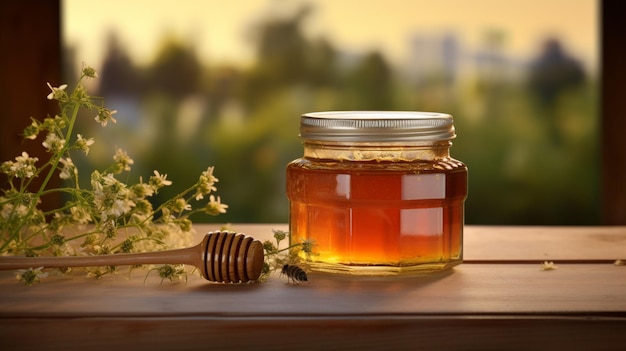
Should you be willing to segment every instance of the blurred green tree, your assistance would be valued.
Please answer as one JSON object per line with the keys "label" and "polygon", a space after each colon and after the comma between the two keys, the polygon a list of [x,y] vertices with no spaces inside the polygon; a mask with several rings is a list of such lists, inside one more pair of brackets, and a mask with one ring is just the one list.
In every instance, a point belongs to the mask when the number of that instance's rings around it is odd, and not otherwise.
{"label": "blurred green tree", "polygon": [[347,75],[345,84],[348,92],[349,109],[362,110],[386,110],[393,109],[394,96],[393,85],[393,75],[392,70],[382,54],[375,51],[367,54],[360,61]]}
{"label": "blurred green tree", "polygon": [[172,38],[168,38],[164,42],[155,59],[150,68],[150,82],[148,90],[160,92],[179,100],[195,93],[199,90],[203,69],[200,63],[194,48],[181,42],[182,41]]}
{"label": "blurred green tree", "polygon": [[538,115],[544,118],[552,139],[555,144],[560,144],[563,140],[561,123],[562,118],[560,118],[558,108],[560,98],[569,90],[582,87],[585,80],[585,75],[581,64],[568,54],[563,48],[559,40],[551,38],[545,41],[542,54],[532,62],[530,69],[528,81],[528,87],[531,93],[535,98],[538,109]]}
{"label": "blurred green tree", "polygon": [[248,73],[245,91],[245,101],[253,107],[268,96],[287,86],[305,82],[307,77],[307,55],[308,43],[302,31],[303,22],[311,12],[312,8],[305,5],[290,18],[273,18],[259,24],[252,39],[256,47],[256,62],[254,66]]}
{"label": "blurred green tree", "polygon": [[109,97],[115,95],[119,96],[134,97],[141,93],[143,83],[141,78],[139,69],[132,61],[127,51],[126,51],[116,33],[112,32],[108,34],[106,54],[99,75],[99,87],[98,91],[100,95]]}

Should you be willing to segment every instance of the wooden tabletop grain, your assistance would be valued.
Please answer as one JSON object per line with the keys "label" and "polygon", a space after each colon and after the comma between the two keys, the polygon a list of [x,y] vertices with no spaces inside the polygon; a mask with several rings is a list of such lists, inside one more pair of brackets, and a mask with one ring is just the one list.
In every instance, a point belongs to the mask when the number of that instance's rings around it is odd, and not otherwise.
{"label": "wooden tabletop grain", "polygon": [[[196,275],[190,275],[187,282],[163,283],[153,274],[144,282],[146,271],[138,270],[97,280],[86,278],[83,272],[46,278],[42,283],[29,287],[22,286],[11,272],[0,272],[0,349],[110,349],[122,347],[133,349],[356,349],[533,349],[624,349],[626,345],[626,266],[613,264],[618,259],[626,260],[626,227],[504,227],[466,226],[464,239],[465,263],[442,273],[395,277],[358,277],[310,273],[308,283],[295,286],[276,273],[263,283],[241,284],[210,283]],[[261,240],[270,239],[273,229],[288,229],[284,224],[242,225],[231,227]],[[198,237],[219,227],[210,225],[197,225]],[[558,269],[542,270],[542,261],[554,261]]]}

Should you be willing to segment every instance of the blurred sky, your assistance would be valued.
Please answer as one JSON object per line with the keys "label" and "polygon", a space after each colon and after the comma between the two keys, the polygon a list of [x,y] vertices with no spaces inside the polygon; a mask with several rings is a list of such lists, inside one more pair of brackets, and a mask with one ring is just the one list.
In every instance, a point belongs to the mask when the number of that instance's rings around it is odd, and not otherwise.
{"label": "blurred sky", "polygon": [[63,0],[63,35],[67,44],[76,48],[76,60],[99,68],[103,57],[108,33],[114,28],[137,64],[146,64],[153,58],[163,37],[170,34],[193,42],[203,62],[213,64],[221,63],[248,64],[254,57],[252,38],[255,23],[259,23],[269,15],[290,14],[303,3],[310,3],[315,10],[308,20],[307,33],[313,37],[324,36],[337,47],[349,52],[359,53],[371,49],[379,49],[393,62],[401,64],[408,60],[410,39],[417,34],[454,34],[468,46],[480,46],[484,41],[486,32],[495,30],[505,33],[504,48],[509,55],[524,58],[534,56],[541,50],[541,40],[549,36],[559,37],[569,51],[593,71],[597,70],[599,51],[599,12],[597,0],[349,0],[179,0],[175,1],[155,0]]}

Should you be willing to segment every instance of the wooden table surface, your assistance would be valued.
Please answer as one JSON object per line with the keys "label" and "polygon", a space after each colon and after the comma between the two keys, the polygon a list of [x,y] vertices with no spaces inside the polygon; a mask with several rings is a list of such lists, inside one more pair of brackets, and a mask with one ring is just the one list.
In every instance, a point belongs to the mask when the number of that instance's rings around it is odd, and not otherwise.
{"label": "wooden table surface", "polygon": [[[27,288],[17,281],[13,272],[0,272],[0,350],[39,349],[226,349],[366,349],[539,350],[543,349],[626,350],[626,266],[614,265],[616,259],[626,260],[626,227],[505,227],[465,226],[465,263],[449,271],[426,275],[395,277],[356,277],[309,273],[309,283],[293,286],[276,273],[263,283],[241,284],[210,283],[192,274],[187,282],[162,283],[155,273],[144,282],[146,270],[135,270],[130,278],[122,273],[97,280],[86,278],[83,271],[69,276],[48,277],[41,283]],[[242,225],[231,227],[261,240],[270,239],[273,229],[288,229],[285,224]],[[209,225],[196,225],[199,240],[203,234],[218,227]],[[542,261],[554,261],[558,269],[542,270]]]}

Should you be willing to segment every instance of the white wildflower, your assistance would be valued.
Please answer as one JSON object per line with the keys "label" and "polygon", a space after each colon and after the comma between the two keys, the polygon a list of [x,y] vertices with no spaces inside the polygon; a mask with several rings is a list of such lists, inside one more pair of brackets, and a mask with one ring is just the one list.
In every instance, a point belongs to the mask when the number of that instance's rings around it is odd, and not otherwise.
{"label": "white wildflower", "polygon": [[0,217],[7,220],[13,217],[24,217],[28,215],[29,209],[25,204],[19,204],[16,209],[13,204],[9,203],[4,203],[0,211]]}
{"label": "white wildflower", "polygon": [[36,138],[39,132],[40,125],[39,121],[38,121],[31,117],[32,121],[32,124],[25,128],[24,133],[24,137],[31,140],[37,139]]}
{"label": "white wildflower", "polygon": [[155,190],[155,191],[160,188],[164,186],[168,186],[172,184],[172,182],[168,180],[167,179],[167,174],[162,175],[156,170],[154,170],[154,176],[150,176],[149,184],[153,186]]}
{"label": "white wildflower", "polygon": [[77,174],[77,170],[71,158],[67,157],[68,158],[62,158],[59,160],[60,162],[63,166],[61,169],[59,176],[62,179],[69,179],[73,176]]}
{"label": "white wildflower", "polygon": [[9,177],[24,178],[30,178],[34,176],[36,172],[35,162],[39,159],[35,157],[30,157],[27,152],[23,152],[20,156],[15,157],[16,162],[9,161],[5,161],[0,167],[3,173],[7,174]]}
{"label": "white wildflower", "polygon": [[113,114],[117,113],[117,110],[112,110],[105,108],[99,108],[97,116],[96,114],[95,120],[103,126],[101,127],[106,127],[109,121],[113,123],[117,122],[115,118],[113,118]]}
{"label": "white wildflower", "polygon": [[114,154],[113,158],[116,164],[116,168],[121,169],[119,170],[130,171],[131,169],[130,165],[134,164],[134,160],[129,157],[127,153],[123,150],[117,147],[115,155]]}
{"label": "white wildflower", "polygon": [[184,198],[180,197],[174,201],[174,202],[171,207],[173,211],[179,213],[184,211],[188,211],[192,209],[191,205],[187,203],[187,202]]}
{"label": "white wildflower", "polygon": [[80,206],[74,206],[70,208],[71,218],[77,223],[81,224],[85,224],[91,222],[91,216],[88,211],[84,207]]}
{"label": "white wildflower", "polygon": [[195,198],[197,202],[198,201],[204,198],[204,195],[208,195],[213,191],[217,190],[214,184],[219,181],[218,178],[214,177],[213,174],[214,167],[208,167],[208,169],[201,173],[196,190]]}
{"label": "white wildflower", "polygon": [[89,147],[95,143],[93,142],[95,142],[93,138],[85,139],[81,134],[77,134],[77,136],[76,147],[81,150],[85,152],[85,155],[88,155],[89,151]]}
{"label": "white wildflower", "polygon": [[153,186],[149,184],[143,183],[143,180],[140,176],[140,183],[136,184],[131,187],[131,189],[135,197],[136,198],[140,198],[149,197],[153,195],[155,191],[154,187]]}
{"label": "white wildflower", "polygon": [[52,87],[50,83],[46,83],[51,90],[51,92],[47,97],[48,100],[53,100],[53,99],[57,100],[61,100],[62,98],[66,96],[66,94],[64,90],[67,88],[67,84],[63,84],[57,88],[58,87]]}
{"label": "white wildflower", "polygon": [[209,203],[206,205],[205,209],[208,214],[213,215],[217,215],[221,213],[226,213],[226,208],[227,210],[228,206],[229,205],[223,204],[221,202],[220,196],[216,197],[214,195],[210,195],[209,199]]}
{"label": "white wildflower", "polygon": [[32,285],[35,283],[39,282],[41,278],[44,278],[48,276],[49,273],[43,272],[43,267],[39,267],[37,268],[21,269],[16,272],[17,273],[16,278],[20,281],[26,285]]}
{"label": "white wildflower", "polygon": [[99,173],[95,172],[92,176],[92,187],[94,190],[94,205],[99,209],[102,220],[105,221],[117,218],[130,211],[136,205],[131,199],[131,193],[124,183],[122,183],[115,179],[112,174],[108,174],[102,177]]}
{"label": "white wildflower", "polygon": [[98,76],[98,75],[95,69],[89,66],[85,66],[82,70],[82,74],[86,77],[91,78],[97,78]]}
{"label": "white wildflower", "polygon": [[56,133],[48,133],[46,137],[46,138],[42,144],[49,152],[55,152],[60,151],[63,147],[65,143],[65,140],[60,138]]}

